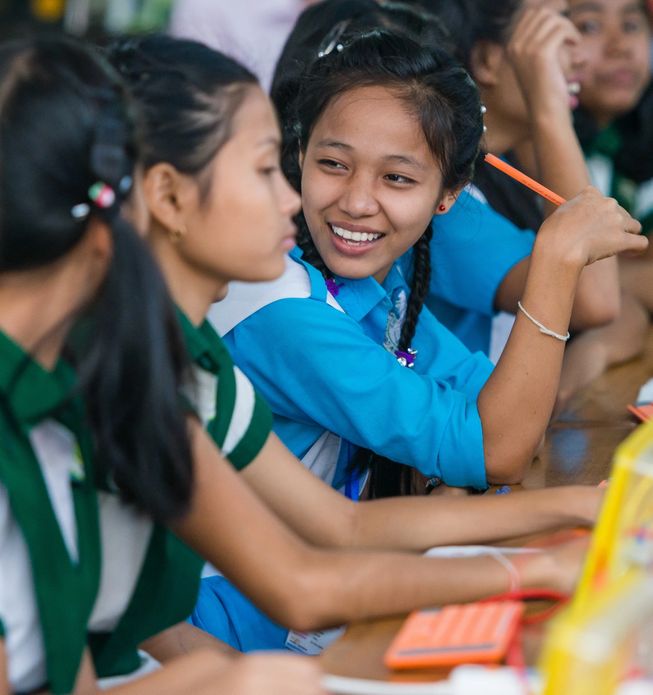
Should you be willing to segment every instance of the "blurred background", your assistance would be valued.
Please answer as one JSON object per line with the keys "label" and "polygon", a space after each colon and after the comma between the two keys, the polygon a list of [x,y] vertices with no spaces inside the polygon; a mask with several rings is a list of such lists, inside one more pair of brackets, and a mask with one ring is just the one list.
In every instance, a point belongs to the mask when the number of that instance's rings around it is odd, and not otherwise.
{"label": "blurred background", "polygon": [[0,38],[35,30],[56,31],[63,30],[72,34],[97,38],[118,33],[127,33],[165,29],[169,24],[173,0],[0,0]]}

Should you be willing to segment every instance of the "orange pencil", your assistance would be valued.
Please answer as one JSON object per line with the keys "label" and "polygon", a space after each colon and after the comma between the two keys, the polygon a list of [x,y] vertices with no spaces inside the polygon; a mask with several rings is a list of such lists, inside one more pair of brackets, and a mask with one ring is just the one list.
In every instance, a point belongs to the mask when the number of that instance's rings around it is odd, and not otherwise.
{"label": "orange pencil", "polygon": [[509,164],[492,154],[488,153],[484,158],[487,163],[493,166],[525,186],[529,188],[550,202],[558,206],[566,202],[564,198],[553,192],[544,186]]}

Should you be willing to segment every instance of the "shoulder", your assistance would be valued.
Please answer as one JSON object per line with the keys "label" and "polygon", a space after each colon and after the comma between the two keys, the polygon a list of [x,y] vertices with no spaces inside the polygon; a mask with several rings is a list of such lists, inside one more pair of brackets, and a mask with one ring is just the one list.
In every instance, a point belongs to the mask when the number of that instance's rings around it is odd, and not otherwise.
{"label": "shoulder", "polygon": [[230,283],[227,297],[211,307],[207,318],[219,334],[224,336],[239,324],[263,309],[283,300],[315,300],[309,303],[314,308],[320,304],[329,305],[339,308],[333,297],[328,293],[325,281],[317,270],[294,254],[286,258],[286,267],[282,277],[270,282],[254,283],[234,282]]}

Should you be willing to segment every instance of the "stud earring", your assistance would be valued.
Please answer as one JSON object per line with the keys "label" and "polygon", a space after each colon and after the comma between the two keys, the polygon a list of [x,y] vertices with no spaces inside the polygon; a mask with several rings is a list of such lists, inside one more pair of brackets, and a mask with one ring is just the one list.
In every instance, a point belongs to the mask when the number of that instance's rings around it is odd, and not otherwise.
{"label": "stud earring", "polygon": [[445,212],[447,208],[446,207],[444,204],[440,204],[438,209],[439,209],[440,212]]}
{"label": "stud earring", "polygon": [[168,235],[170,240],[173,244],[178,244],[185,235],[186,231],[185,229],[178,228],[172,229],[168,231]]}

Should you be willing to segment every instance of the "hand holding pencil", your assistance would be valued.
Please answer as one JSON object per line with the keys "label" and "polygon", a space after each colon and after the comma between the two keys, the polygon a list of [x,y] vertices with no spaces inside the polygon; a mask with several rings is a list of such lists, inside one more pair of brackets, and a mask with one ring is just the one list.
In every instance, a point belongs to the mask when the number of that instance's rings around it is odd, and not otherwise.
{"label": "hand holding pencil", "polygon": [[[575,209],[564,215],[564,224],[558,213],[547,220],[541,229],[548,228],[560,226],[564,236],[573,244],[575,251],[581,251],[584,265],[623,252],[642,252],[648,247],[648,240],[640,236],[641,224],[633,218],[613,199],[607,198],[594,188],[589,187],[572,200]],[[485,157],[485,161],[555,205],[560,206],[568,201],[509,164],[489,152]]]}

